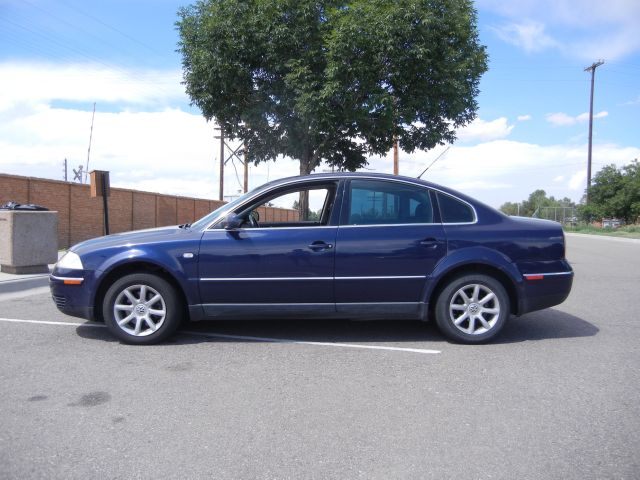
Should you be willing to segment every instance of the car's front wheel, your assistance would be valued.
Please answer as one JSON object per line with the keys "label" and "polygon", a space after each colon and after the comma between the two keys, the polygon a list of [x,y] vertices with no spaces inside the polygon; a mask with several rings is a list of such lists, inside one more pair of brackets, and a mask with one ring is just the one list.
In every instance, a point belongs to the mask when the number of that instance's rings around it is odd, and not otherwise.
{"label": "car's front wheel", "polygon": [[115,281],[107,291],[103,302],[103,314],[106,325],[113,334],[125,343],[134,344],[153,344],[163,341],[173,334],[179,325],[181,312],[180,303],[174,288],[164,279],[155,275],[143,273],[137,273],[125,276]]}
{"label": "car's front wheel", "polygon": [[509,298],[502,284],[494,278],[486,275],[475,274],[458,277],[449,282],[440,293],[437,300],[435,310],[436,321],[443,334],[455,341],[465,343],[483,343],[495,337],[503,327],[510,313],[510,307]]}

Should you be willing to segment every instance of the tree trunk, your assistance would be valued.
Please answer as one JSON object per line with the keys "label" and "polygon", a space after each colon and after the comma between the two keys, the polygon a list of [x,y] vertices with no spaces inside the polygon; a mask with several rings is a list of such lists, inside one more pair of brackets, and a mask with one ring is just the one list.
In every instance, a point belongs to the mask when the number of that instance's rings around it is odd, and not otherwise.
{"label": "tree trunk", "polygon": [[[299,217],[301,221],[305,221],[309,219],[309,198],[308,191],[300,191],[299,200]],[[311,161],[312,156],[308,150],[309,149],[305,149],[305,157],[307,158],[300,159],[300,175],[307,175],[311,173],[312,169]]]}

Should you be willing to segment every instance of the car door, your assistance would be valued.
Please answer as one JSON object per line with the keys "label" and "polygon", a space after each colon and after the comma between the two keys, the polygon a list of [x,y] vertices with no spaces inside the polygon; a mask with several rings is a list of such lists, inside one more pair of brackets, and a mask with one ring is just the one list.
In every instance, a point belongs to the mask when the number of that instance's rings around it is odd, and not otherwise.
{"label": "car door", "polygon": [[[199,259],[199,287],[205,315],[215,317],[324,316],[335,313],[333,289],[333,275],[338,213],[332,220],[333,208],[337,195],[337,182],[323,182],[283,187],[264,194],[249,205],[242,206],[235,213],[247,220],[238,228],[229,230],[218,226],[205,231],[201,241]],[[298,209],[300,192],[307,192],[310,209],[304,214]],[[260,218],[254,225],[251,216]]]}
{"label": "car door", "polygon": [[346,189],[336,241],[335,291],[337,313],[353,317],[382,318],[416,318],[421,314],[425,285],[436,264],[446,253],[446,239],[443,227],[434,211],[434,197],[427,187],[406,182],[375,179],[355,179],[350,181]]}

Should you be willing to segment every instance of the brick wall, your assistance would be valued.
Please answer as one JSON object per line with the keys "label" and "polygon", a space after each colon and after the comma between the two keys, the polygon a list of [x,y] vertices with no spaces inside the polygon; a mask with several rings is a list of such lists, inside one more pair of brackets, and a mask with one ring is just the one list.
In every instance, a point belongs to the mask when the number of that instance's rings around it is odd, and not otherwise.
{"label": "brick wall", "polygon": [[[89,185],[29,177],[0,174],[0,205],[10,201],[25,204],[32,203],[41,205],[58,212],[58,248],[65,248],[84,240],[103,235],[103,202],[101,197],[91,198]],[[167,195],[112,187],[109,199],[109,217],[110,233],[117,233],[126,231],[192,222],[221,206],[224,202],[219,201]],[[267,207],[261,210],[261,219],[268,221],[297,218],[297,211]]]}

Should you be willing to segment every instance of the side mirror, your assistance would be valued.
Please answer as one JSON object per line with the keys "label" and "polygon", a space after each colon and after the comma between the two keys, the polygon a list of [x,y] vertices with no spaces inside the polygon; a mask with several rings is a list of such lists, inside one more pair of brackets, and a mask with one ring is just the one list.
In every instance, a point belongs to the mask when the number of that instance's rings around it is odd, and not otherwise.
{"label": "side mirror", "polygon": [[228,214],[223,224],[226,231],[227,230],[234,230],[239,229],[243,222],[243,219],[239,216],[233,213],[229,213],[231,214]]}

